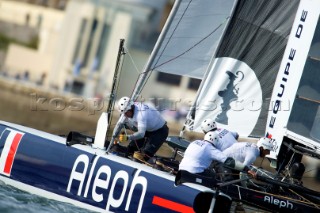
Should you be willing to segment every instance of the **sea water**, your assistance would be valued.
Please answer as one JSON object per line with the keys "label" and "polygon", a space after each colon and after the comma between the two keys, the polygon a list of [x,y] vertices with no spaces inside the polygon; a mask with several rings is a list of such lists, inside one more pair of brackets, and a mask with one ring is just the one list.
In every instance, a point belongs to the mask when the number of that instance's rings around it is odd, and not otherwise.
{"label": "sea water", "polygon": [[87,213],[91,211],[83,209],[73,205],[48,199],[28,193],[7,185],[0,181],[0,213]]}

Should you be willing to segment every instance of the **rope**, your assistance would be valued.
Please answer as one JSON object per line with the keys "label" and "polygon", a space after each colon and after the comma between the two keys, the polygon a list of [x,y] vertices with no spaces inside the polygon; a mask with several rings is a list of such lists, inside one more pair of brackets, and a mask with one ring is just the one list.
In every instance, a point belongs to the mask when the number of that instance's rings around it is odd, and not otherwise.
{"label": "rope", "polygon": [[241,196],[240,187],[238,184],[237,186],[239,197],[239,199],[242,200]]}
{"label": "rope", "polygon": [[319,209],[320,209],[320,205],[314,203],[310,201],[301,195],[290,189],[289,188],[290,191],[303,199],[307,201],[314,206]]}
{"label": "rope", "polygon": [[[283,199],[289,200],[302,203],[309,205],[312,205],[319,209],[320,209],[320,205],[314,203],[305,198],[301,195],[290,189],[289,190],[289,191],[298,196],[301,198],[303,198],[305,201],[292,198],[287,196],[283,196],[278,194],[276,194],[265,192],[260,191],[253,189],[249,189],[255,192],[261,193],[261,192],[267,195],[275,196],[279,197]],[[237,186],[240,200],[241,200],[241,194],[239,188],[241,187]],[[229,175],[233,175],[235,174],[229,173]],[[218,173],[216,174],[220,174],[222,173]],[[267,173],[266,175],[268,176]]]}
{"label": "rope", "polygon": [[[280,198],[289,200],[298,202],[306,204],[310,204],[310,203],[296,199],[280,195],[266,192],[262,192],[267,195],[279,197]],[[254,189],[249,189],[255,192],[261,193],[261,191],[258,191]]]}
{"label": "rope", "polygon": [[128,53],[130,59],[137,73],[140,74],[139,71],[139,69],[138,69],[136,64],[133,59],[132,55],[130,54],[129,49],[126,48],[125,51],[126,49],[126,53]]}
{"label": "rope", "polygon": [[320,100],[317,100],[305,97],[298,95],[296,95],[296,98],[305,100],[316,103],[320,103]]}

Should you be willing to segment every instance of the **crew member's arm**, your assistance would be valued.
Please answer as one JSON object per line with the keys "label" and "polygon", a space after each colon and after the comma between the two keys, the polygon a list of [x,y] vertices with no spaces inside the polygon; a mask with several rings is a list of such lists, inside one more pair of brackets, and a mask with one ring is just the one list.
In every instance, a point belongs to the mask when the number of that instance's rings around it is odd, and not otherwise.
{"label": "crew member's arm", "polygon": [[129,135],[121,134],[119,137],[119,141],[121,142],[125,142],[129,140],[137,140],[143,138],[145,136],[146,128],[147,127],[146,124],[147,124],[146,119],[143,118],[146,116],[141,116],[140,113],[143,114],[143,113],[139,111],[139,115],[137,117],[137,122],[136,120],[137,126],[138,127],[136,127],[132,124],[135,123],[134,120],[132,120],[129,122],[127,122],[128,124],[133,126],[133,129],[136,128],[136,131],[134,134]]}
{"label": "crew member's arm", "polygon": [[217,149],[213,147],[210,150],[211,159],[216,160],[224,164],[225,166],[236,170],[245,172],[249,174],[255,178],[256,177],[256,173],[254,171],[250,170],[250,167],[246,166],[240,162],[230,157],[227,157],[224,153]]}
{"label": "crew member's arm", "polygon": [[256,156],[253,152],[249,151],[247,151],[245,157],[245,159],[243,163],[244,165],[248,166],[252,165],[255,161],[257,157]]}
{"label": "crew member's arm", "polygon": [[142,138],[146,135],[145,134],[147,127],[147,117],[146,111],[144,111],[140,110],[139,112],[138,110],[137,121],[138,126],[137,127],[138,131],[133,134],[129,135],[128,134],[128,139],[131,140],[137,140]]}
{"label": "crew member's arm", "polygon": [[230,131],[233,136],[237,141],[239,137],[239,134],[236,132],[232,132]]}
{"label": "crew member's arm", "polygon": [[251,171],[249,166],[247,166],[240,162],[230,157],[228,157],[224,163],[225,166],[236,170],[245,172],[253,176],[254,177],[257,175],[252,171]]}
{"label": "crew member's arm", "polygon": [[215,147],[211,147],[213,148],[210,148],[210,156],[212,160],[215,160],[220,162],[223,163],[227,160],[228,157],[221,151],[215,148]]}
{"label": "crew member's arm", "polygon": [[133,134],[129,135],[128,134],[128,139],[131,140],[137,140],[143,138],[145,135],[146,130],[146,126],[143,126],[138,124],[138,131]]}

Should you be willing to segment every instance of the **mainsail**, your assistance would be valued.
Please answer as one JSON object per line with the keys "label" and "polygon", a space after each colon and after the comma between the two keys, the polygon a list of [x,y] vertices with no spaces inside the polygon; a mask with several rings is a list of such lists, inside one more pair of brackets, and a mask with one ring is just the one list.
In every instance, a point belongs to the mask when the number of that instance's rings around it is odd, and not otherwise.
{"label": "mainsail", "polygon": [[271,95],[288,40],[299,3],[299,0],[240,0],[237,4],[235,10],[228,27],[223,36],[212,66],[207,72],[198,94],[193,111],[189,115],[188,128],[196,131],[200,131],[200,125],[203,120],[207,118],[215,119],[219,126],[236,131],[242,136],[261,136],[265,134],[269,104]]}
{"label": "mainsail", "polygon": [[237,4],[231,19],[218,48],[211,67],[206,73],[200,89],[193,109],[189,114],[189,119],[185,126],[192,130],[200,132],[200,124],[206,118],[214,118],[220,127],[236,130],[240,135],[258,137],[267,135],[275,139],[275,148],[271,154],[271,158],[277,159],[284,141],[289,142],[293,145],[298,144],[304,145],[313,151],[314,155],[320,156],[320,133],[320,92],[319,79],[320,33],[319,19],[320,9],[320,2],[315,0],[272,0],[268,1],[260,0],[239,0]]}

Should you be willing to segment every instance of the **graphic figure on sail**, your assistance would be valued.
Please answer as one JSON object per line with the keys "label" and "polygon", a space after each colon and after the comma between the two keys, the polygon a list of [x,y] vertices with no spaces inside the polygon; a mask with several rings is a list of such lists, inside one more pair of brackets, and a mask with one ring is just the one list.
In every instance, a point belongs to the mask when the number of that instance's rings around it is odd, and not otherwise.
{"label": "graphic figure on sail", "polygon": [[[242,71],[238,71],[237,70],[236,75],[230,71],[226,71],[226,73],[229,77],[229,81],[225,90],[219,91],[218,94],[221,97],[223,101],[221,105],[222,111],[220,114],[218,114],[216,119],[215,120],[220,123],[223,124],[227,125],[228,124],[228,120],[227,111],[228,111],[232,108],[231,107],[230,103],[238,99],[238,94],[239,88],[236,88],[237,84],[235,84],[236,79],[239,78],[238,84],[244,77],[244,75]],[[241,79],[239,75],[239,74],[241,74]]]}

